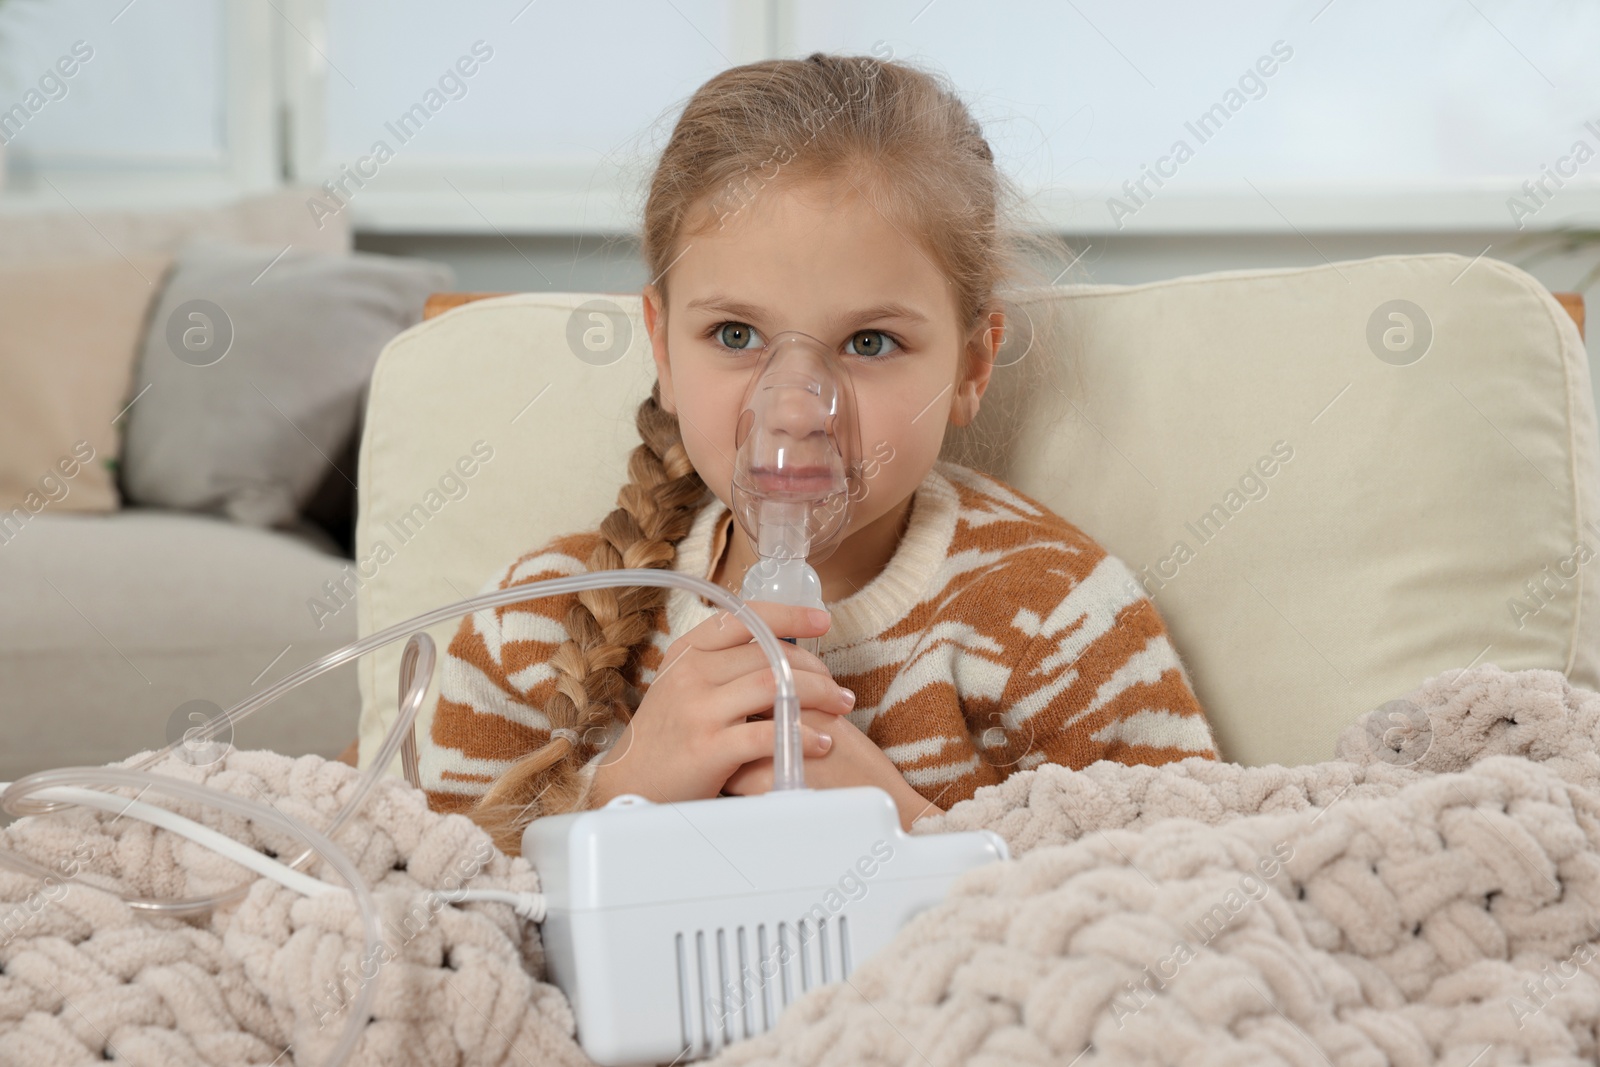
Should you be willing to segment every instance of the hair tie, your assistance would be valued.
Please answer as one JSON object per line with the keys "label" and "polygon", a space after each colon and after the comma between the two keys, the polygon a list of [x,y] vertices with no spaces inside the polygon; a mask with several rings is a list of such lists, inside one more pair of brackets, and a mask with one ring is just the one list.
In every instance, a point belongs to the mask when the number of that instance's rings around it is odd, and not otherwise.
{"label": "hair tie", "polygon": [[562,727],[553,729],[551,732],[552,741],[557,737],[566,737],[575,748],[579,742],[579,736],[575,730],[571,728]]}

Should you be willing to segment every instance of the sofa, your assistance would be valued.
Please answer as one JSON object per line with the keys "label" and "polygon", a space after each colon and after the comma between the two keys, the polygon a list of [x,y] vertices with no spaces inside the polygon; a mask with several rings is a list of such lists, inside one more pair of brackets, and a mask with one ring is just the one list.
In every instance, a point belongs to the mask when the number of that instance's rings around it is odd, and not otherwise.
{"label": "sofa", "polygon": [[[164,474],[201,452],[244,471],[270,461],[240,428],[240,410],[200,411],[210,399],[181,392],[179,380],[146,381],[140,371],[186,368],[160,347],[161,315],[191,255],[233,256],[262,249],[275,270],[254,291],[294,276],[284,270],[346,272],[355,260],[347,217],[335,216],[314,225],[305,209],[306,191],[290,189],[212,207],[170,211],[0,215],[0,273],[35,291],[34,336],[14,315],[0,330],[0,386],[22,413],[8,409],[7,466],[24,470],[27,490],[55,490],[0,512],[0,781],[62,765],[97,765],[165,744],[263,686],[355,639],[355,606],[331,597],[328,590],[351,590],[354,484],[359,401],[346,381],[338,406],[309,398],[278,428],[301,448],[301,500],[267,496],[225,509]],[[337,757],[357,729],[358,693],[353,671],[345,668],[298,689],[239,727],[233,745]],[[239,306],[233,307],[240,333],[219,368],[246,368],[249,380],[282,400],[295,367],[271,369]],[[80,401],[97,389],[110,409],[89,420],[78,409],[60,419],[95,457],[81,465],[58,443],[17,425],[35,412],[43,427],[57,402]],[[68,318],[67,333],[106,348],[105,364],[79,367],[44,384],[49,343],[37,335]],[[229,434],[233,449],[195,443],[204,432]],[[451,275],[425,269],[423,295]],[[395,320],[391,333],[422,317],[418,298],[408,317]],[[184,437],[173,423],[190,421]],[[20,396],[34,386],[42,397]]]}
{"label": "sofa", "polygon": [[[1584,689],[1600,689],[1600,582],[1583,562],[1600,552],[1600,454],[1579,298],[1553,295],[1523,270],[1497,259],[1427,254],[1385,256],[1306,268],[1227,271],[1136,285],[1070,285],[1012,293],[1011,326],[977,422],[947,434],[943,456],[994,473],[1073,521],[1130,566],[1164,618],[1212,723],[1224,761],[1253,766],[1325,761],[1345,726],[1442,671],[1482,665],[1556,670]],[[655,379],[637,293],[441,294],[430,318],[387,343],[374,372],[361,445],[357,559],[388,555],[357,594],[362,637],[476,593],[511,560],[563,531],[594,526],[613,506],[636,435],[633,414]],[[359,759],[366,768],[396,717],[401,640],[362,658]],[[619,350],[599,361],[570,342],[596,313],[610,317]],[[397,545],[393,522],[432,495],[425,534]],[[446,500],[439,480],[475,449],[493,454]],[[437,676],[413,728],[425,739],[437,697]],[[442,656],[460,620],[427,628]]]}

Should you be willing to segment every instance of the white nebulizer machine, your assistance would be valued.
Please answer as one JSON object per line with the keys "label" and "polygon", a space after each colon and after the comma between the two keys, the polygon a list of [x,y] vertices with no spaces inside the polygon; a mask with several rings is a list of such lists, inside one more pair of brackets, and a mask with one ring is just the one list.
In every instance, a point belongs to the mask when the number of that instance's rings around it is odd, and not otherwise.
{"label": "white nebulizer machine", "polygon": [[[148,821],[194,839],[303,894],[351,893],[362,917],[364,960],[385,950],[372,893],[337,838],[398,754],[407,782],[420,788],[413,725],[434,671],[435,649],[424,629],[440,621],[507,604],[595,588],[635,585],[685,588],[742,620],[771,662],[777,681],[773,783],[770,793],[659,804],[625,793],[599,809],[538,818],[525,829],[521,851],[541,877],[541,895],[468,888],[439,893],[447,901],[499,900],[541,926],[549,978],[571,1001],[583,1051],[605,1067],[690,1061],[772,1028],[786,1005],[821,984],[843,981],[918,912],[939,903],[957,876],[1009,856],[1004,839],[989,830],[909,836],[888,793],[874,786],[811,790],[804,785],[799,708],[792,668],[771,628],[743,601],[760,600],[823,607],[820,582],[808,559],[823,560],[841,540],[862,485],[858,423],[847,365],[820,341],[790,330],[762,348],[738,422],[732,508],[758,554],[738,597],[702,578],[663,569],[616,569],[545,580],[481,594],[390,626],[298,670],[130,767],[69,767],[30,774],[0,791],[0,808],[13,815],[36,815],[77,803]],[[169,754],[203,748],[286,691],[390,642],[410,638],[401,663],[399,715],[346,806],[321,830],[282,814],[275,806],[148,771]],[[144,799],[145,792],[167,793],[272,825],[306,842],[306,850],[286,864]],[[343,1065],[358,1043],[384,972],[380,968],[350,1004],[344,1031],[325,1063]],[[194,914],[241,899],[252,882],[248,880],[210,897],[181,900],[128,899],[129,906],[155,914]],[[32,860],[0,850],[0,864],[39,877],[61,878]],[[319,858],[342,885],[304,873]],[[132,800],[107,789],[139,790]]]}

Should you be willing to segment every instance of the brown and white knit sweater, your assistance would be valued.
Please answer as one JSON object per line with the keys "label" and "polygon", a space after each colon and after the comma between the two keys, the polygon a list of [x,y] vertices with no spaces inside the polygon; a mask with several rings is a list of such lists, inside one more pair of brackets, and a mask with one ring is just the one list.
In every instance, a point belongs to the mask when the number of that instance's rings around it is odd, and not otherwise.
{"label": "brown and white knit sweater", "polygon": [[[848,718],[883,750],[917,792],[944,810],[1018,771],[1051,762],[1078,770],[1098,760],[1157,765],[1190,757],[1219,758],[1212,734],[1162,620],[1127,566],[1070,523],[1020,491],[969,468],[940,459],[917,488],[902,541],[882,572],[857,593],[828,605],[833,620],[818,653],[837,682],[858,694]],[[549,742],[551,726],[542,709],[558,680],[547,661],[568,636],[563,621],[577,594],[530,600],[465,617],[447,652],[431,734],[420,744],[420,775],[433,811],[462,811],[520,756]],[[696,594],[673,587],[630,682],[638,698],[649,688],[671,643],[719,610]],[[598,531],[564,536],[518,559],[484,586],[482,591],[582,572]],[[672,569],[709,578],[731,529],[732,513],[710,492],[679,549]],[[624,729],[615,722],[581,770],[587,786],[599,761]]]}

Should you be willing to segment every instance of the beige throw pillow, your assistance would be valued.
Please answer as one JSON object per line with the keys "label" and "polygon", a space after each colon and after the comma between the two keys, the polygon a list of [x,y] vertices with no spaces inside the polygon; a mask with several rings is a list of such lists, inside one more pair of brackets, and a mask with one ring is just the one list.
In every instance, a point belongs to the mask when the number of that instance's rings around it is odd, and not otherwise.
{"label": "beige throw pillow", "polygon": [[172,258],[111,256],[27,267],[0,267],[0,544],[18,536],[31,518],[44,511],[106,512],[120,506],[115,474],[120,435],[117,420],[131,399],[128,390],[147,312],[161,288]]}

